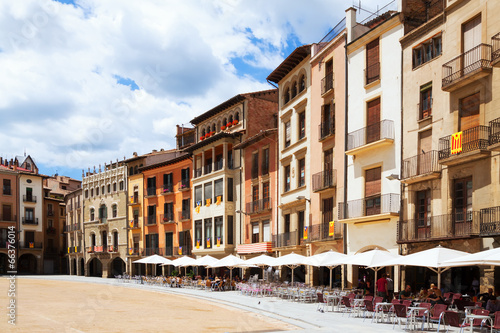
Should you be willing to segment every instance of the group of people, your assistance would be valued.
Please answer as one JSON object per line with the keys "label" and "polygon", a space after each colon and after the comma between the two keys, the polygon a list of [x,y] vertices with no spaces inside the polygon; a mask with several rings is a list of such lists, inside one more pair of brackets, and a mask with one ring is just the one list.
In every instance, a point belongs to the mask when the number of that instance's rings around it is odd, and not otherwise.
{"label": "group of people", "polygon": [[[441,291],[433,282],[431,284],[429,289],[422,288],[416,297],[414,298],[420,301],[431,303],[432,305],[439,304],[445,304]],[[401,299],[414,299],[410,284],[409,286],[408,284],[405,289],[401,291],[399,295]]]}

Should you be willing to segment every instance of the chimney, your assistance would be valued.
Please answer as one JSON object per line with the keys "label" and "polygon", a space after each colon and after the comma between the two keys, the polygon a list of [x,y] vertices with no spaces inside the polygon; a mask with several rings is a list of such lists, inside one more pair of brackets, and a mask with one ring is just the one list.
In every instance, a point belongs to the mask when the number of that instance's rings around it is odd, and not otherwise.
{"label": "chimney", "polygon": [[133,156],[136,157],[138,156],[138,153],[137,152],[133,152]]}
{"label": "chimney", "polygon": [[350,43],[353,39],[354,28],[356,25],[356,9],[352,7],[349,7],[346,11],[346,18],[347,38],[347,43]]}
{"label": "chimney", "polygon": [[3,159],[4,158],[0,157],[0,165],[3,165]]}

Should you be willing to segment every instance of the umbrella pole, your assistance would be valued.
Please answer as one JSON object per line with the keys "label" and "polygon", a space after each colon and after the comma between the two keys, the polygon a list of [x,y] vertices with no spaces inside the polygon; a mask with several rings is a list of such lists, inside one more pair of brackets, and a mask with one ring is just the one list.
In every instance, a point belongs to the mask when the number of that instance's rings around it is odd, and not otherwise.
{"label": "umbrella pole", "polygon": [[333,268],[331,267],[329,267],[330,271],[330,285],[329,283],[330,289],[332,289],[332,272]]}
{"label": "umbrella pole", "polygon": [[292,280],[291,278],[292,282],[292,286],[293,288],[294,280],[294,269],[296,268],[292,268]]}
{"label": "umbrella pole", "polygon": [[377,274],[378,270],[376,269],[374,269],[374,273],[375,271],[374,275],[375,279],[374,277],[374,297],[377,296]]}

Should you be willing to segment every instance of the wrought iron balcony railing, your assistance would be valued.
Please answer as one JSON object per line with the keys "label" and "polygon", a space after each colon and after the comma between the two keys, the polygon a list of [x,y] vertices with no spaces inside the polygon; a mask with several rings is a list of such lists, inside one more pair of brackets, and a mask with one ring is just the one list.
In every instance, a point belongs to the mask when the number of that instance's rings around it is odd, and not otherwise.
{"label": "wrought iron balcony railing", "polygon": [[37,197],[32,195],[23,195],[23,202],[29,202],[36,203],[37,201]]}
{"label": "wrought iron balcony railing", "polygon": [[188,179],[180,179],[182,180],[178,183],[178,187],[179,191],[187,190],[190,189],[190,180]]}
{"label": "wrought iron balcony railing", "polygon": [[68,246],[67,253],[71,254],[74,253],[80,253],[82,251],[82,247],[80,246],[70,246],[69,248]]}
{"label": "wrought iron balcony railing", "polygon": [[330,119],[331,120],[321,122],[319,126],[319,140],[323,140],[328,137],[334,134],[335,134],[335,120],[334,118]]}
{"label": "wrought iron balcony railing", "polygon": [[[479,126],[462,131],[462,136],[461,143],[462,151],[454,155],[457,156],[464,153],[480,149],[487,149],[489,142],[489,138],[490,130],[489,126]],[[445,159],[451,157],[451,141],[452,135],[450,135],[439,139],[439,160]]]}
{"label": "wrought iron balcony railing", "polygon": [[133,219],[129,221],[129,228],[131,229],[135,229],[140,228],[139,223],[139,222],[138,218],[134,219]]}
{"label": "wrought iron balcony railing", "polygon": [[42,249],[43,247],[43,243],[41,242],[33,242],[25,241],[20,243],[19,242],[20,248],[25,249]]}
{"label": "wrought iron balcony railing", "polygon": [[337,183],[337,173],[336,169],[333,169],[329,170],[325,170],[318,173],[312,175],[312,186],[313,192],[316,192],[330,188],[335,187]]}
{"label": "wrought iron balcony railing", "polygon": [[334,76],[333,72],[327,74],[326,75],[321,81],[321,93],[322,95],[331,90],[334,88]]}
{"label": "wrought iron balcony railing", "polygon": [[185,245],[181,247],[173,247],[173,253],[170,255],[175,256],[191,255],[192,249],[190,245]]}
{"label": "wrought iron balcony railing", "polygon": [[208,174],[212,172],[212,164],[208,164],[204,166],[204,174]]}
{"label": "wrought iron balcony railing", "polygon": [[155,225],[156,223],[156,215],[148,215],[146,221],[146,225]]}
{"label": "wrought iron balcony railing", "polygon": [[492,44],[492,54],[491,58],[492,62],[500,58],[500,33],[498,33],[491,38]]}
{"label": "wrought iron balcony railing", "polygon": [[383,120],[380,122],[378,122],[348,134],[348,150],[354,149],[368,144],[382,139],[394,139],[394,122],[391,120]]}
{"label": "wrought iron balcony railing", "polygon": [[147,196],[152,196],[156,195],[156,187],[148,187],[147,190]]}
{"label": "wrought iron balcony railing", "polygon": [[195,171],[194,177],[197,178],[197,177],[201,177],[203,173],[202,168],[197,168]]}
{"label": "wrought iron balcony railing", "polygon": [[77,231],[81,229],[81,224],[79,223],[76,223],[72,224],[64,225],[63,230],[63,232],[70,232]]}
{"label": "wrought iron balcony railing", "polygon": [[480,210],[481,215],[480,230],[480,235],[483,236],[500,235],[500,206],[495,207],[485,208]]}
{"label": "wrought iron balcony railing", "polygon": [[272,208],[271,203],[271,198],[267,197],[269,198],[265,198],[250,202],[246,203],[246,211],[248,214],[252,214],[259,213],[269,210]]}
{"label": "wrought iron balcony railing", "polygon": [[164,194],[168,193],[172,193],[173,191],[173,184],[163,184],[162,187],[162,193]]}
{"label": "wrought iron balcony railing", "polygon": [[276,248],[277,247],[295,246],[303,243],[303,238],[299,238],[299,234],[296,230],[292,232],[287,232],[272,236],[272,246]]}
{"label": "wrought iron balcony railing", "polygon": [[411,157],[403,160],[403,166],[402,179],[406,179],[418,176],[441,171],[441,166],[438,162],[438,151],[433,150],[428,152]]}
{"label": "wrought iron balcony railing", "polygon": [[152,255],[156,254],[159,255],[163,255],[163,250],[165,249],[156,247],[154,248],[147,248],[143,249],[143,255],[149,256]]}
{"label": "wrought iron balcony railing", "polygon": [[475,47],[467,51],[448,62],[442,65],[442,87],[444,88],[458,81],[468,75],[476,73],[483,69],[491,69],[492,46],[488,44],[480,44]]}
{"label": "wrought iron balcony railing", "polygon": [[345,202],[340,202],[338,206],[338,215],[339,219],[346,219],[362,217],[380,214],[398,213],[400,208],[400,198],[399,194],[390,193],[392,194],[388,194],[380,195],[362,199]]}
{"label": "wrought iron balcony railing", "polygon": [[307,237],[306,242],[322,241],[342,238],[342,224],[337,222],[333,221],[333,228],[331,227],[329,222],[325,223],[315,224],[308,227],[308,233]]}
{"label": "wrought iron balcony railing", "polygon": [[162,216],[162,223],[169,223],[174,222],[174,216],[173,212],[167,212],[169,213],[164,213]]}
{"label": "wrought iron balcony railing", "polygon": [[23,217],[22,220],[22,224],[29,225],[38,225],[38,218],[29,218]]}
{"label": "wrought iron balcony railing", "polygon": [[188,210],[184,211],[182,211],[178,212],[178,215],[179,221],[183,221],[191,219],[190,218],[190,211]]}
{"label": "wrought iron balcony railing", "polygon": [[489,138],[489,144],[491,145],[496,144],[500,142],[500,118],[497,118],[489,122],[490,131]]}

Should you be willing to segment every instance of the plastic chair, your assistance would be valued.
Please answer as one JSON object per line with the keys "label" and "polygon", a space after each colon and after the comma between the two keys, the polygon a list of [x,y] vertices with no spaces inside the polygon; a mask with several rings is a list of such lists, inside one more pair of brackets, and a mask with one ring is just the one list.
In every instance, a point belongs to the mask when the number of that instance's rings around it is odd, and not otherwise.
{"label": "plastic chair", "polygon": [[[324,312],[326,302],[326,298],[324,298],[322,293],[318,292],[317,295],[318,303],[316,311]],[[321,310],[320,308],[321,306]]]}
{"label": "plastic chair", "polygon": [[445,304],[436,304],[433,309],[432,315],[429,318],[429,323],[432,324],[437,322],[438,324],[438,332],[439,332],[442,316],[441,316],[444,311],[446,311],[448,306]]}
{"label": "plastic chair", "polygon": [[495,314],[494,319],[493,326],[488,325],[488,328],[492,329],[493,331],[498,332],[500,331],[500,311],[496,311]]}
{"label": "plastic chair", "polygon": [[395,314],[393,328],[393,330],[397,321],[399,324],[399,328],[401,328],[401,320],[404,319],[406,320],[405,327],[405,329],[408,324],[408,319],[407,308],[405,305],[401,304],[394,304],[394,312]]}
{"label": "plastic chair", "polygon": [[442,315],[443,315],[443,324],[448,325],[447,332],[449,331],[449,327],[456,327],[461,329],[462,331],[463,327],[460,323],[460,316],[458,312],[452,311],[444,311]]}
{"label": "plastic chair", "polygon": [[366,300],[366,298],[364,302],[363,321],[367,318],[366,317],[367,313],[371,313],[372,320],[373,322],[374,314],[375,312],[373,302],[370,300]]}

